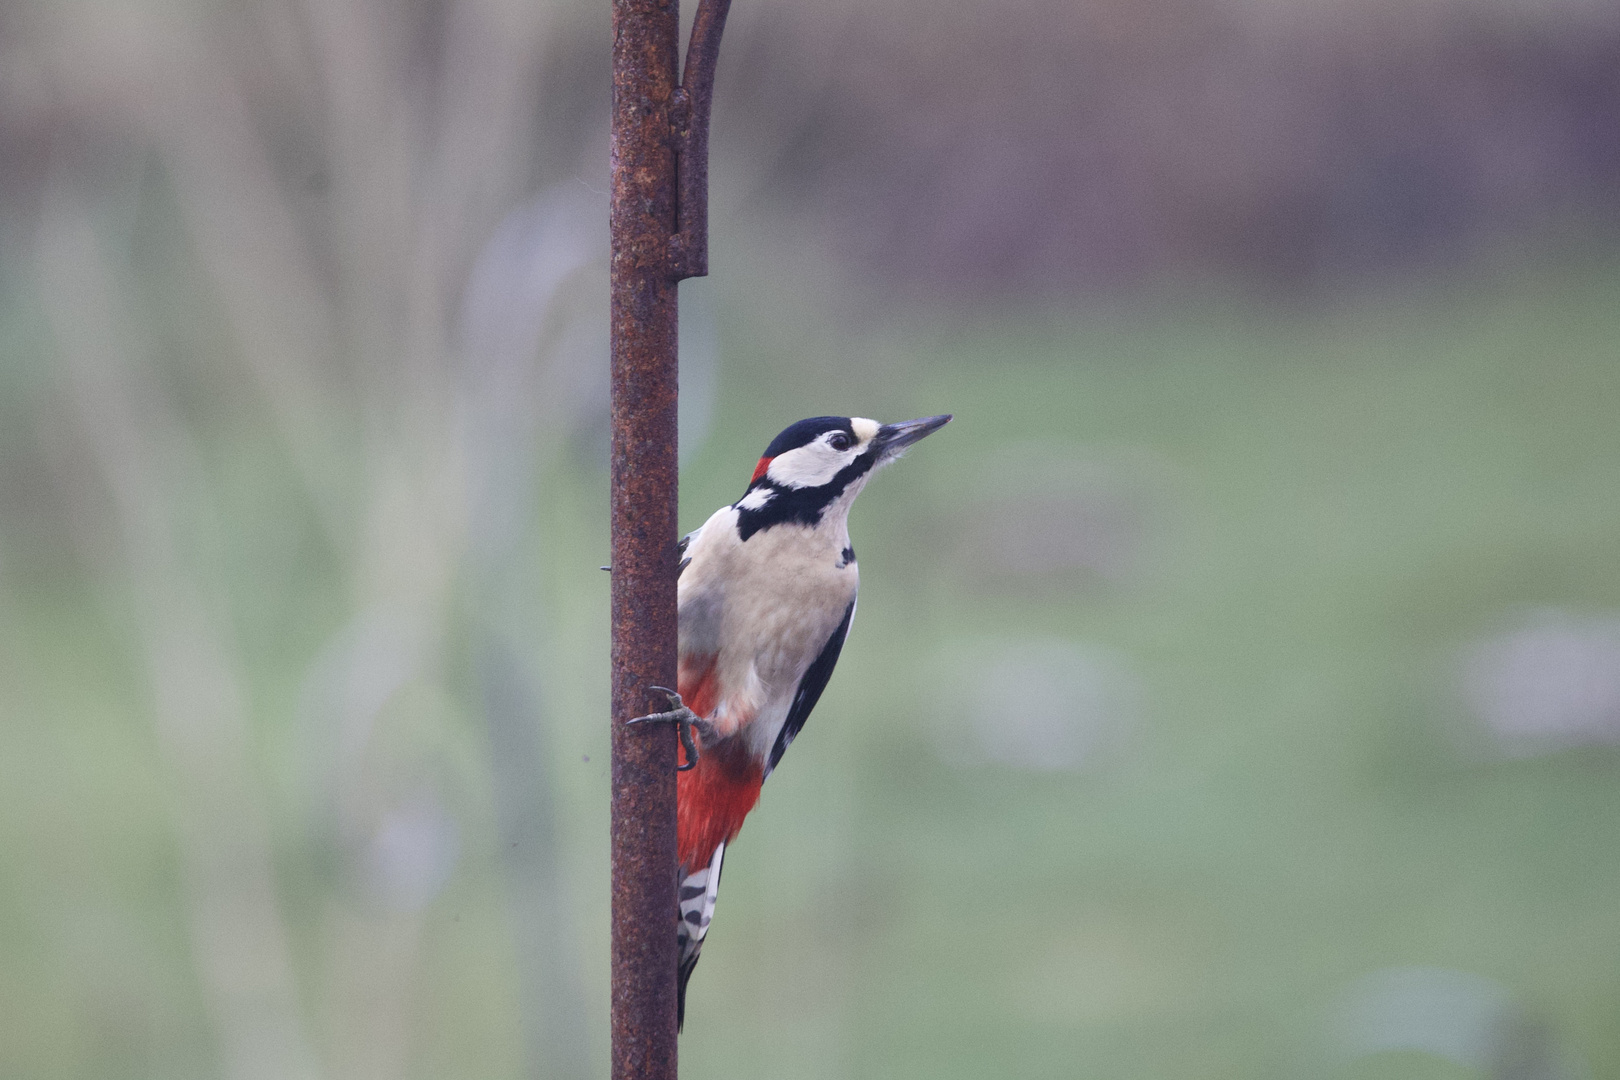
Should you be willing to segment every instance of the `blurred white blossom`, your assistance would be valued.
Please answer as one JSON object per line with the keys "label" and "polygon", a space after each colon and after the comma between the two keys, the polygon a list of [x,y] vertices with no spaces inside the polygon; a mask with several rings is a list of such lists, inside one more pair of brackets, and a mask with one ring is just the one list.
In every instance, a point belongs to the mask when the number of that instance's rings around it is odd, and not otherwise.
{"label": "blurred white blossom", "polygon": [[1387,968],[1373,972],[1353,983],[1333,1008],[1330,1038],[1335,1056],[1348,1061],[1384,1053],[1425,1052],[1497,1080],[1575,1080],[1586,1072],[1548,1028],[1534,1019],[1507,987],[1491,979],[1465,971],[1415,966]]}
{"label": "blurred white blossom", "polygon": [[1510,754],[1530,754],[1575,745],[1620,742],[1620,616],[1585,617],[1554,609],[1535,611],[1517,627],[1476,642],[1466,650],[1462,666],[1462,691],[1472,714],[1490,728]]}
{"label": "blurred white blossom", "polygon": [[422,794],[384,812],[361,857],[360,864],[366,886],[376,899],[393,910],[416,911],[426,906],[449,881],[460,850],[460,836],[456,823],[436,797]]}

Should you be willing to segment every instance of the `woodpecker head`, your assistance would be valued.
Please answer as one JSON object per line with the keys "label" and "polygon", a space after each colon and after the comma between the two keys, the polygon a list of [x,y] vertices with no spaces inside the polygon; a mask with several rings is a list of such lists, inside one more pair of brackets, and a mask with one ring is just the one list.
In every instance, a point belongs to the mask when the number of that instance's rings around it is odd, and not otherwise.
{"label": "woodpecker head", "polygon": [[755,468],[747,493],[736,505],[739,512],[739,531],[745,541],[752,533],[776,524],[792,522],[814,527],[827,515],[844,516],[873,471],[899,458],[909,446],[951,421],[951,414],[889,424],[858,417],[816,417],[802,420],[786,428],[771,442]]}

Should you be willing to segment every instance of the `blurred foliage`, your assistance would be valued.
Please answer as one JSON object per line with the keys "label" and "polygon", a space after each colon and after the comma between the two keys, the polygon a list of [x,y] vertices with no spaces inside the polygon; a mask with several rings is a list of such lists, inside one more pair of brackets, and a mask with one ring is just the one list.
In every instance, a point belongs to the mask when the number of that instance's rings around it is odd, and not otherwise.
{"label": "blurred foliage", "polygon": [[[1431,964],[1489,974],[1550,1015],[1602,1076],[1616,1070],[1616,864],[1603,839],[1615,828],[1613,752],[1593,749],[1506,765],[1455,714],[1452,651],[1528,602],[1612,610],[1620,590],[1610,559],[1617,457],[1612,271],[1605,271],[1436,287],[1312,317],[1228,307],[1095,313],[1084,324],[1020,320],[967,330],[919,331],[845,391],[889,414],[956,408],[959,422],[872,485],[853,522],[865,576],[860,620],[839,675],[736,849],[711,956],[697,979],[687,1055],[703,1075],[1279,1075],[1325,1071],[1319,1039],[1337,991],[1355,976],[1386,965]],[[1074,775],[942,762],[940,714],[930,710],[931,653],[988,631],[1053,634],[1122,649],[1146,687],[1145,717],[1124,751]],[[965,484],[988,456],[1026,440],[1127,464],[1160,507],[1140,565],[1128,580],[1047,578],[1043,588],[1011,588],[961,557],[959,521],[996,487]],[[730,369],[737,416],[751,416],[794,378],[752,363]],[[764,1032],[751,1057],[737,1029]],[[745,438],[725,456],[746,461]]]}
{"label": "blurred foliage", "polygon": [[[1620,445],[1619,276],[1611,251],[1620,28],[1602,5],[1153,3],[954,5],[740,3],[717,89],[715,278],[683,286],[683,521],[735,498],[758,451],[786,422],[815,413],[958,416],[863,496],[852,527],[866,577],[859,619],[834,682],[737,844],[681,1046],[689,1075],[726,1076],[1620,1076],[1615,760]],[[497,1],[114,5],[85,1],[0,10],[0,1062],[0,1075],[51,1077],[595,1077],[606,1065],[605,201],[606,4]]]}
{"label": "blurred foliage", "polygon": [[1288,294],[1313,295],[1395,270],[1449,267],[1476,258],[1504,238],[1614,233],[1620,177],[1620,19],[1614,6],[1566,0],[1535,4],[1470,0],[1390,4],[1367,0],[1277,3],[1270,0],[1013,0],[997,4],[939,3],[935,0],[826,0],[820,4],[741,4],[734,19],[740,36],[719,76],[720,199],[803,220],[826,248],[866,269],[873,288],[1011,300],[1133,290],[1160,281],[1240,272]]}
{"label": "blurred foliage", "polygon": [[[682,1045],[689,1073],[714,1076],[1280,1075],[1328,1069],[1327,1018],[1342,987],[1372,969],[1407,963],[1459,968],[1501,980],[1603,1076],[1619,1070],[1614,755],[1599,748],[1506,762],[1454,715],[1453,651],[1525,603],[1620,608],[1611,546],[1618,525],[1614,274],[1601,267],[1423,288],[1325,313],[1291,315],[1224,302],[965,325],[948,320],[785,335],[745,273],[723,284],[720,423],[683,480],[686,521],[737,493],[747,463],[785,416],[852,408],[888,416],[956,408],[959,421],[872,485],[852,524],[866,577],[861,615],[838,677],[738,843]],[[51,553],[16,541],[27,519],[7,514],[5,943],[3,1072],[27,1076],[209,1075],[213,1058],[186,943],[165,768],[122,633],[77,573],[50,573]],[[266,565],[264,532],[309,517],[279,500],[289,469],[271,444],[224,429],[206,444],[239,490],[215,535],[254,693],[255,769],[272,795],[278,884],[313,1029],[338,1021],[319,994],[331,940],[320,914],[343,875],[303,825],[295,702],[312,650],[338,623],[322,583],[334,572],[318,548]],[[539,534],[524,549],[543,569],[545,735],[533,782],[555,785],[561,858],[595,1062],[603,1053],[605,910],[605,708],[604,477],[593,454],[571,454],[548,471]],[[399,1075],[555,1075],[543,1057],[524,1069],[510,940],[524,931],[501,901],[503,852],[491,819],[489,740],[464,699],[402,701],[461,764],[449,787],[465,840],[456,873],[424,916]],[[1030,631],[1110,646],[1129,658],[1146,694],[1138,722],[1112,754],[1076,770],[1043,772],[943,756],[932,659],[955,642]],[[958,527],[1002,482],[983,465],[1022,443],[1102,463],[1152,509],[1131,571],[1111,577],[1076,568],[989,575]]]}

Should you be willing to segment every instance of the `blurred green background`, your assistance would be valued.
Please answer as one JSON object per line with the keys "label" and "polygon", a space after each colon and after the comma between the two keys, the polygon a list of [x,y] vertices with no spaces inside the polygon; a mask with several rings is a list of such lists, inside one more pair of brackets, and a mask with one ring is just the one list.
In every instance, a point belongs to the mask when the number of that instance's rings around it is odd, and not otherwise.
{"label": "blurred green background", "polygon": [[[802,415],[957,416],[867,490],[850,525],[865,573],[860,614],[832,685],[734,848],[680,1046],[689,1077],[1620,1077],[1620,248],[1620,19],[1581,4],[1139,3],[738,2],[722,60],[716,114],[714,277],[683,285],[683,525],[738,497],[761,447]],[[179,4],[15,4],[0,24],[0,1077],[605,1077],[607,1042],[606,118],[607,6],[581,0]]]}

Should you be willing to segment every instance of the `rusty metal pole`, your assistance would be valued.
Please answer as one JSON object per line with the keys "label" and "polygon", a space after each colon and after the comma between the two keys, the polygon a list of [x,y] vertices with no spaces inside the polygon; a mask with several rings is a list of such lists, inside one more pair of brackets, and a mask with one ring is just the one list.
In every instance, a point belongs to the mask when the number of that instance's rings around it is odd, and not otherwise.
{"label": "rusty metal pole", "polygon": [[651,685],[676,686],[677,398],[677,281],[707,273],[707,145],[714,67],[729,0],[700,0],[686,72],[687,86],[677,87],[679,28],[677,0],[613,0],[611,332],[612,757],[611,836],[612,1077],[616,1080],[675,1080],[677,1070],[676,734],[666,725],[627,729],[624,720],[665,706],[648,692]]}
{"label": "rusty metal pole", "polygon": [[677,279],[670,271],[669,242],[676,229],[676,155],[669,121],[678,61],[678,12],[675,0],[613,0],[613,66],[611,224],[611,541],[612,547],[611,1046],[613,1080],[676,1080],[676,734],[667,724],[628,730],[623,721],[660,707],[647,688],[676,685],[677,397]]}

